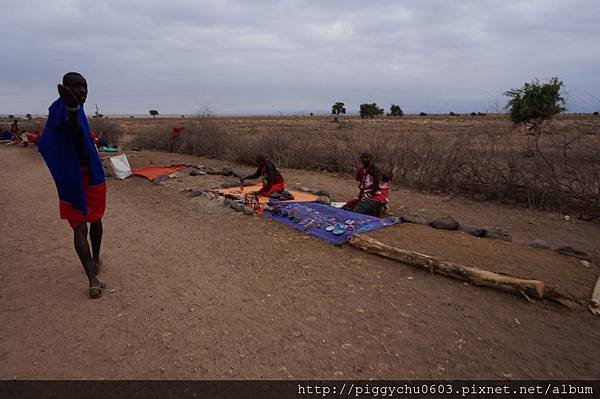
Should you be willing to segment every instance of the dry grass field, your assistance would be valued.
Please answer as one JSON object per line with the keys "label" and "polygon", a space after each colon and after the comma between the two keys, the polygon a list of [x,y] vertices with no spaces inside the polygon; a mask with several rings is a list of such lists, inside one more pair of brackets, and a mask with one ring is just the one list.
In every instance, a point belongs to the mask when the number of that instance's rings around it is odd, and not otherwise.
{"label": "dry grass field", "polygon": [[[395,180],[399,185],[431,193],[459,194],[473,198],[523,205],[533,208],[581,214],[589,220],[600,216],[600,116],[562,115],[547,123],[540,137],[531,136],[525,126],[514,126],[506,115],[468,116],[406,116],[399,118],[362,119],[356,116],[343,117],[336,124],[331,116],[274,116],[220,117],[204,115],[196,117],[90,119],[92,129],[101,135],[108,135],[109,141],[143,148],[185,153],[233,162],[252,164],[257,153],[264,153],[282,167],[340,173],[352,173],[359,150],[367,149],[374,153],[380,166],[393,172]],[[40,129],[44,120],[21,121],[25,128]],[[186,131],[174,141],[170,140],[172,128],[184,126]]]}

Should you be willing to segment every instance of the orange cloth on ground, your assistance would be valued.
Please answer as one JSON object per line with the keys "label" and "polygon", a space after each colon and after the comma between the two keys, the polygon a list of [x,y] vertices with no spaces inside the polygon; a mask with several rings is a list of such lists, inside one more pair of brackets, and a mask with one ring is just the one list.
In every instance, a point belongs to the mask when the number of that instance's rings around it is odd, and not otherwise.
{"label": "orange cloth on ground", "polygon": [[[224,195],[233,195],[242,197],[246,194],[260,190],[262,187],[262,183],[257,185],[249,186],[244,187],[242,191],[240,187],[221,189],[212,190],[215,192]],[[294,196],[294,200],[287,200],[284,202],[313,202],[318,198],[315,195],[308,193],[290,190],[288,191]],[[259,199],[259,204],[265,204],[270,201],[280,201],[279,199],[261,196]]]}
{"label": "orange cloth on ground", "polygon": [[138,168],[132,170],[132,174],[144,177],[150,180],[154,180],[158,178],[178,171],[187,168],[183,165],[178,165],[176,166],[149,166]]}

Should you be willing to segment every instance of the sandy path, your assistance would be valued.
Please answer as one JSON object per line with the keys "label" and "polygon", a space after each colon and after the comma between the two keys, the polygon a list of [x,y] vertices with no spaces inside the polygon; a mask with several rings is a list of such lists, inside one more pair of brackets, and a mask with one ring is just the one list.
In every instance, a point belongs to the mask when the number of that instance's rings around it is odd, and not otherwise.
{"label": "sandy path", "polygon": [[100,300],[86,300],[86,282],[72,245],[72,234],[66,222],[59,220],[55,188],[40,156],[32,149],[4,148],[0,148],[1,247],[0,252],[0,378],[278,378],[600,378],[596,360],[600,355],[600,321],[584,310],[570,311],[554,304],[529,304],[516,297],[433,276],[348,248],[336,248],[259,217],[246,217],[221,208],[200,206],[181,193],[134,178],[123,181],[109,180],[108,212],[104,220],[104,269],[101,276],[111,291]]}

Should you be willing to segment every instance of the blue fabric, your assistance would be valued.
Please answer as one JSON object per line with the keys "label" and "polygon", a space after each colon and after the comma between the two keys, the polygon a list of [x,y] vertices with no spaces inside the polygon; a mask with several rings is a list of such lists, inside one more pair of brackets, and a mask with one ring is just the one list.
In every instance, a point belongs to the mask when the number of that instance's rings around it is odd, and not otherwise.
{"label": "blue fabric", "polygon": [[12,133],[8,131],[3,131],[2,134],[3,140],[11,140],[12,138]]}
{"label": "blue fabric", "polygon": [[[389,226],[403,222],[403,218],[388,218],[382,219],[336,208],[331,206],[312,202],[296,202],[295,203],[270,201],[268,205],[279,205],[281,211],[274,214],[268,210],[263,213],[271,219],[289,226],[304,233],[317,237],[336,245],[342,245],[348,241],[353,234],[364,233],[374,231]],[[326,231],[325,228],[330,225],[347,228],[346,232],[340,235],[335,235],[331,232]],[[301,220],[296,222],[281,214],[283,212],[292,213]]]}
{"label": "blue fabric", "polygon": [[[38,143],[38,147],[52,175],[56,185],[60,201],[68,204],[75,210],[86,216],[88,213],[81,174],[81,166],[76,152],[75,141],[67,126],[68,112],[61,99],[57,99],[49,108],[49,116],[42,136]],[[89,128],[83,107],[81,104],[78,114],[83,133],[84,157],[90,167],[90,187],[99,185],[105,182],[103,166],[89,134]]]}

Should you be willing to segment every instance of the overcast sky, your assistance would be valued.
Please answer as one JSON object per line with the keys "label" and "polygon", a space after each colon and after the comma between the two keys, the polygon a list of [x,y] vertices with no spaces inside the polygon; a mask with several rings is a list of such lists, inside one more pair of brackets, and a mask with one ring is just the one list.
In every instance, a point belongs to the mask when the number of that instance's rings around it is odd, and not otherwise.
{"label": "overcast sky", "polygon": [[536,78],[545,80],[557,75],[564,83],[570,112],[589,112],[600,110],[600,5],[597,0],[461,1],[435,0],[407,1],[365,0],[325,1],[294,0],[126,1],[2,0],[3,22],[0,26],[0,114],[44,114],[56,95],[56,85],[66,71],[80,71],[88,80],[89,94],[86,106],[90,114],[96,103],[104,114],[141,114],[155,108],[162,114],[190,114],[209,106],[218,114],[330,112],[333,102],[344,101],[349,111],[356,112],[360,103],[374,102],[388,110],[391,103],[399,104],[407,113],[423,111],[433,113],[491,111],[504,101],[501,93]]}

